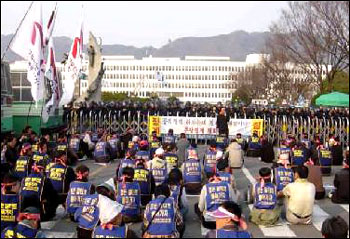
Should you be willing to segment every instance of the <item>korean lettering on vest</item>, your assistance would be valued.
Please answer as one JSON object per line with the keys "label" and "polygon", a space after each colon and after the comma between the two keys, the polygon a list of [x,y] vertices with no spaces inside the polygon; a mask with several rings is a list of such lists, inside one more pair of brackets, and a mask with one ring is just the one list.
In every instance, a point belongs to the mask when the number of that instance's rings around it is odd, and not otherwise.
{"label": "korean lettering on vest", "polygon": [[64,151],[64,153],[67,149],[67,144],[65,143],[60,143],[62,144],[58,144],[57,147],[57,151]]}
{"label": "korean lettering on vest", "polygon": [[40,162],[44,162],[45,164],[48,162],[46,162],[48,159],[48,155],[44,154],[37,153],[33,155],[33,161],[36,163]]}
{"label": "korean lettering on vest", "polygon": [[279,167],[277,168],[276,169],[276,179],[277,191],[281,191],[287,184],[294,182],[294,174],[292,169],[287,169],[283,167]]}
{"label": "korean lettering on vest", "polygon": [[134,174],[134,181],[139,183],[141,191],[141,195],[146,195],[150,194],[151,189],[150,188],[150,181],[149,176],[150,174],[148,170],[144,169],[135,169]]}
{"label": "korean lettering on vest", "polygon": [[259,143],[259,137],[252,137],[252,143],[256,144]]}
{"label": "korean lettering on vest", "polygon": [[134,183],[119,183],[118,186],[118,192],[117,201],[123,205],[124,207],[122,211],[123,215],[132,216],[138,215],[140,212],[140,204],[141,200],[140,195],[140,188],[138,183],[136,182],[132,182]]}
{"label": "korean lettering on vest", "polygon": [[211,212],[216,210],[223,203],[229,200],[229,188],[228,183],[222,182],[218,183],[209,183],[206,185],[207,189],[206,204],[207,202],[207,211]]}
{"label": "korean lettering on vest", "polygon": [[153,201],[147,206],[146,211],[146,219],[149,223],[150,222],[154,215],[155,215],[154,219],[149,227],[148,232],[151,235],[168,236],[172,235],[175,231],[176,230],[175,226],[175,218],[174,199],[170,198],[166,199],[165,201],[156,215],[155,214],[155,213],[158,209],[159,208],[161,203],[164,199],[160,198]]}
{"label": "korean lettering on vest", "polygon": [[185,183],[199,183],[202,181],[201,172],[201,166],[199,161],[195,160],[189,160],[185,162],[184,167],[184,179]]}
{"label": "korean lettering on vest", "polygon": [[66,167],[58,165],[56,165],[50,169],[49,176],[48,178],[50,179],[55,190],[59,193],[63,193],[64,191],[64,184],[66,171]]}
{"label": "korean lettering on vest", "polygon": [[232,175],[230,173],[222,172],[218,172],[218,174],[220,178],[223,182],[226,182],[230,184],[232,183]]}
{"label": "korean lettering on vest", "polygon": [[117,227],[113,227],[113,229],[112,230],[108,229],[103,229],[102,226],[98,226],[94,231],[93,234],[93,238],[126,238],[127,236],[127,226]]}
{"label": "korean lettering on vest", "polygon": [[177,168],[178,166],[178,160],[177,155],[168,155],[164,156],[165,160],[167,163],[168,168],[170,169]]}
{"label": "korean lettering on vest", "polygon": [[78,138],[73,138],[72,140],[71,138],[70,144],[70,148],[74,150],[74,152],[78,152],[79,150],[80,139]]}
{"label": "korean lettering on vest", "polygon": [[34,195],[40,198],[42,189],[43,182],[43,178],[39,175],[35,174],[32,174],[27,177],[23,179],[21,187],[21,193],[20,191],[21,196],[25,196],[23,197]]}
{"label": "korean lettering on vest", "polygon": [[302,165],[304,163],[305,159],[304,151],[300,149],[297,149],[293,151],[293,165]]}
{"label": "korean lettering on vest", "polygon": [[70,213],[75,213],[76,209],[82,205],[83,197],[89,194],[91,189],[91,183],[83,182],[73,182],[70,184],[70,188],[67,197],[67,204],[66,202],[67,208],[67,212]]}
{"label": "korean lettering on vest", "polygon": [[18,195],[14,195],[4,194],[6,195],[1,194],[1,228],[3,229],[7,226],[15,225],[16,223],[16,218],[19,212],[19,199]]}
{"label": "korean lettering on vest", "polygon": [[158,141],[154,141],[152,142],[151,143],[151,148],[159,148],[160,146],[160,142]]}
{"label": "korean lettering on vest", "polygon": [[155,181],[156,186],[158,186],[164,182],[166,178],[167,171],[167,167],[163,168],[152,168],[151,166],[151,171]]}
{"label": "korean lettering on vest", "polygon": [[83,197],[82,206],[83,207],[78,208],[78,214],[80,211],[80,215],[78,219],[79,224],[79,228],[80,227],[87,229],[92,229],[96,226],[99,221],[99,208],[97,207],[99,195],[97,194],[93,194],[95,195],[90,195]]}
{"label": "korean lettering on vest", "polygon": [[26,156],[22,156],[17,160],[16,164],[15,169],[16,174],[21,178],[23,178],[27,176],[28,174],[28,170],[29,158]]}
{"label": "korean lettering on vest", "polygon": [[216,168],[216,162],[217,164],[216,157],[216,151],[212,151],[214,152],[207,152],[205,160],[205,165],[204,169],[206,173],[210,173],[214,171],[212,170]]}
{"label": "korean lettering on vest", "polygon": [[276,187],[271,183],[265,183],[265,185],[262,189],[259,182],[255,186],[255,208],[260,209],[274,209],[276,204],[277,199],[276,194]]}
{"label": "korean lettering on vest", "polygon": [[4,238],[35,238],[37,234],[37,230],[24,225],[18,224],[15,229],[11,228],[6,229],[4,233]]}
{"label": "korean lettering on vest", "polygon": [[332,163],[332,156],[331,151],[323,149],[321,150],[320,151],[320,160],[321,166],[330,166]]}

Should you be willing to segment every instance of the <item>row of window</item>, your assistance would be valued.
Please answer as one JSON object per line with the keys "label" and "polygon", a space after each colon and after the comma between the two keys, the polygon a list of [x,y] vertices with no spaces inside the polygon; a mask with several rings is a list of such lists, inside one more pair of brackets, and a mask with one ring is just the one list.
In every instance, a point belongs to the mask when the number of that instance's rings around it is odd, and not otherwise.
{"label": "row of window", "polygon": [[[111,65],[107,65],[106,68],[107,71],[219,71],[238,72],[242,72],[244,71],[244,67],[222,66],[138,66],[140,65],[132,66],[127,66]],[[86,66],[82,69],[86,70]]]}
{"label": "row of window", "polygon": [[[163,75],[163,79],[166,80],[217,80],[230,80],[228,79],[236,80],[238,76],[234,75]],[[145,75],[131,74],[133,75],[127,74],[104,74],[103,78],[106,79],[156,79],[156,75],[149,74]]]}
{"label": "row of window", "polygon": [[[138,86],[140,86],[140,88],[171,88],[192,89],[236,89],[238,85],[237,84],[236,82],[227,83],[221,84],[212,84],[190,83],[148,83],[150,84],[145,83],[141,83],[119,82],[110,82],[102,81],[102,87],[109,88],[107,87],[122,88],[134,88]],[[83,83],[81,87],[87,87],[87,84]]]}

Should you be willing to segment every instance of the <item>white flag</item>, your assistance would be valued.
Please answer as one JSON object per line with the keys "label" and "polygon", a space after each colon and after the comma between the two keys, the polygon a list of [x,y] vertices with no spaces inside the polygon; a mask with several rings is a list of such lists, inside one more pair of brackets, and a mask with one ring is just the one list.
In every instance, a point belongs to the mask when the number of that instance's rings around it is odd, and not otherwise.
{"label": "white flag", "polygon": [[69,55],[67,61],[65,65],[65,79],[63,83],[63,93],[62,98],[59,105],[60,107],[69,103],[72,101],[74,94],[75,84],[81,74],[82,63],[83,57],[83,18],[82,16],[79,31],[74,38]]}
{"label": "white flag", "polygon": [[24,58],[28,61],[28,65],[27,78],[31,85],[31,93],[34,101],[38,101],[44,98],[44,68],[45,66],[43,56],[45,55],[43,54],[44,44],[42,22],[42,14],[41,3],[34,2],[32,8],[29,12],[27,16],[24,20],[10,48],[16,53]]}
{"label": "white flag", "polygon": [[43,110],[42,116],[43,122],[45,124],[48,120],[50,115],[54,115],[53,114],[55,110],[58,106],[60,98],[60,94],[61,94],[59,86],[59,80],[57,70],[55,63],[55,52],[54,48],[53,39],[51,36],[48,43],[48,57],[46,67],[45,75],[49,80],[52,94],[50,99],[46,104]]}
{"label": "white flag", "polygon": [[48,22],[45,29],[45,46],[47,46],[49,42],[49,40],[52,35],[53,30],[55,25],[55,23],[57,12],[57,2],[55,8],[52,12]]}

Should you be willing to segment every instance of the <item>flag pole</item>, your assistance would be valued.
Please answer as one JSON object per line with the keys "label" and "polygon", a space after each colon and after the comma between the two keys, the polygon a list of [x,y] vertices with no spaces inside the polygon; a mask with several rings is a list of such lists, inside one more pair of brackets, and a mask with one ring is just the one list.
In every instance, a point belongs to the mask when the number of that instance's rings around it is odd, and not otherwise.
{"label": "flag pole", "polygon": [[7,52],[8,51],[11,44],[13,40],[17,34],[17,33],[21,26],[24,20],[32,6],[34,2],[35,1],[32,1],[27,11],[24,16],[15,32],[6,48],[6,49],[3,54],[1,58],[1,60],[2,62]]}
{"label": "flag pole", "polygon": [[29,121],[29,116],[33,102],[33,99],[30,104],[30,105],[27,116],[27,126]]}

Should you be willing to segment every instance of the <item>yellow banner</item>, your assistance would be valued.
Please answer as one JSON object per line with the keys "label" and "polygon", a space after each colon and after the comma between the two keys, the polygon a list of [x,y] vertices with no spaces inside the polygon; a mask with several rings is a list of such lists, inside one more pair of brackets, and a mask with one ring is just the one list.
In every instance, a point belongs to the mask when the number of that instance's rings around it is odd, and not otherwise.
{"label": "yellow banner", "polygon": [[252,119],[252,133],[254,133],[256,131],[260,137],[263,133],[263,119]]}
{"label": "yellow banner", "polygon": [[161,117],[159,116],[150,116],[149,119],[149,135],[152,135],[152,131],[156,131],[157,132],[157,136],[160,136],[161,128]]}

